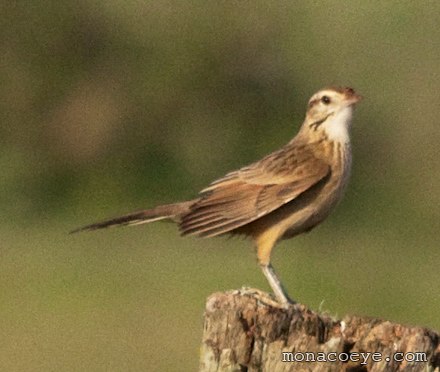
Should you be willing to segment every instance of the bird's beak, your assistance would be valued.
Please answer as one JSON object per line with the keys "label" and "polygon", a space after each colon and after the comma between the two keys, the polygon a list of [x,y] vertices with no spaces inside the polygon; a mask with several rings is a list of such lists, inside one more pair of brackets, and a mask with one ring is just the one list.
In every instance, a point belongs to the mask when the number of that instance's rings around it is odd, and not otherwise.
{"label": "bird's beak", "polygon": [[353,103],[351,104],[355,104],[362,100],[363,100],[363,96],[360,95],[355,93],[351,98],[350,101]]}
{"label": "bird's beak", "polygon": [[352,88],[346,88],[345,91],[345,96],[347,104],[348,105],[354,105],[363,99],[363,97],[355,92]]}

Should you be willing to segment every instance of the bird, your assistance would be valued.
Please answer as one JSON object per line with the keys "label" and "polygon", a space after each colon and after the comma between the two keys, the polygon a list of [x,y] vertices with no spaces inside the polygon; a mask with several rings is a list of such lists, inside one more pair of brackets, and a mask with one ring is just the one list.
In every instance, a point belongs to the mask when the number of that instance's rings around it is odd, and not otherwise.
{"label": "bird", "polygon": [[182,236],[191,235],[206,238],[227,235],[244,235],[252,240],[256,248],[257,260],[275,296],[276,302],[281,307],[286,308],[295,302],[290,297],[282,284],[271,263],[271,253],[275,245],[282,240],[289,239],[303,233],[308,232],[323,221],[340,201],[346,188],[351,169],[352,155],[350,136],[354,107],[363,98],[350,87],[329,87],[320,90],[312,96],[308,102],[305,118],[296,136],[280,149],[271,153],[260,160],[229,173],[208,185],[192,200],[163,205],[95,223],[73,230],[72,233],[124,225],[137,225],[160,220],[170,220],[176,223]]}

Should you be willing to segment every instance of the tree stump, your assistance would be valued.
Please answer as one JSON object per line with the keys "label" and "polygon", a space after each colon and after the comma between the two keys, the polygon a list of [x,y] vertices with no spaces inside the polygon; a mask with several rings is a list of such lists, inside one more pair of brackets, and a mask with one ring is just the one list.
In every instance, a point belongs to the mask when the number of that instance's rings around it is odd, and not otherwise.
{"label": "tree stump", "polygon": [[292,305],[287,310],[270,305],[273,301],[268,294],[246,289],[222,293],[215,293],[208,298],[206,305],[203,340],[201,350],[200,371],[352,371],[440,371],[440,355],[439,334],[426,328],[405,326],[384,320],[348,315],[342,320],[338,320],[328,315],[316,313],[299,304]]}

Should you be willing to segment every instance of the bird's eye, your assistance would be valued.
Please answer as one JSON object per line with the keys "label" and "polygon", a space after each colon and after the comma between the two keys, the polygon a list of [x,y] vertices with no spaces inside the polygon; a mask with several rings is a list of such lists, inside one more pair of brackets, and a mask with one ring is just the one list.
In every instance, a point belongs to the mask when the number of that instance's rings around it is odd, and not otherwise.
{"label": "bird's eye", "polygon": [[326,105],[328,105],[331,101],[331,99],[327,96],[326,95],[321,98],[321,102],[325,104]]}

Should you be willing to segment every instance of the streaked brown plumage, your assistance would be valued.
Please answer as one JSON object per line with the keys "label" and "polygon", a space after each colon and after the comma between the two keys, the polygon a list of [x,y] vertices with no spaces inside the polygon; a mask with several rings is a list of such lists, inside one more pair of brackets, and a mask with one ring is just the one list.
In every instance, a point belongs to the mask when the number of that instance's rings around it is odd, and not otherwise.
{"label": "streaked brown plumage", "polygon": [[279,240],[289,238],[311,229],[325,219],[341,197],[349,176],[351,163],[351,152],[349,136],[353,106],[362,98],[350,88],[327,88],[318,92],[310,98],[305,120],[297,136],[281,149],[250,165],[228,174],[202,190],[197,198],[189,201],[161,206],[86,226],[75,231],[93,230],[112,226],[141,224],[163,219],[171,219],[178,224],[182,235],[194,235],[202,237],[211,237],[226,234],[243,234],[252,238],[256,245],[258,260],[279,302],[284,306],[291,302],[283,288],[270,263],[270,254],[273,247]]}

